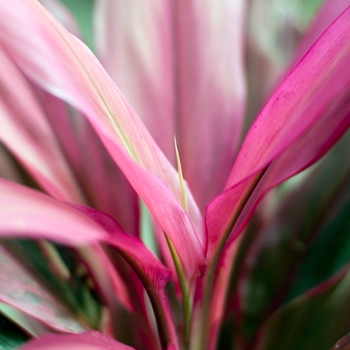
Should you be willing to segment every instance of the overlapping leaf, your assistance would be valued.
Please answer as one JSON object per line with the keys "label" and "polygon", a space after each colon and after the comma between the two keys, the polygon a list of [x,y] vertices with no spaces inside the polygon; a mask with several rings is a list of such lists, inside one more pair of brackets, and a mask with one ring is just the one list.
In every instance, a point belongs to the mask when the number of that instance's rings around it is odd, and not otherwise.
{"label": "overlapping leaf", "polygon": [[[44,189],[53,196],[61,200],[71,200],[79,203],[83,203],[83,199],[70,170],[61,153],[57,142],[48,122],[45,118],[44,114],[36,100],[29,84],[10,59],[6,53],[0,50],[0,59],[1,65],[6,73],[1,75],[0,83],[1,95],[0,103],[1,117],[1,122],[0,139],[17,158],[22,165],[27,168],[29,172]],[[26,150],[25,154],[22,149]],[[17,91],[21,91],[20,95]]]}
{"label": "overlapping leaf", "polygon": [[72,333],[82,331],[85,329],[72,315],[46,290],[0,246],[0,266],[1,270],[0,281],[0,301],[14,307],[46,324],[51,328],[58,331]]}
{"label": "overlapping leaf", "polygon": [[245,83],[243,63],[243,36],[245,5],[244,1],[181,0],[172,2],[159,0],[153,0],[144,4],[137,1],[113,0],[99,0],[96,27],[98,52],[107,70],[143,120],[158,143],[170,159],[175,160],[173,148],[173,135],[176,134],[185,177],[201,210],[222,190],[232,165],[240,139],[245,97]]}
{"label": "overlapping leaf", "polygon": [[[239,216],[244,206],[245,211],[236,225],[236,235],[240,232],[246,223],[258,201],[267,190],[313,163],[327,151],[340,137],[347,129],[350,123],[350,112],[348,100],[348,93],[350,85],[350,74],[347,68],[350,60],[350,9],[347,9],[325,32],[303,58],[290,73],[273,95],[251,128],[242,147],[227,183],[225,192],[220,196],[208,207],[206,220],[209,237],[209,256],[213,254],[222,237],[226,237]],[[271,163],[273,164],[264,176],[264,184],[259,185],[249,203],[245,206],[246,202],[264,173]]]}
{"label": "overlapping leaf", "polygon": [[289,300],[324,282],[350,261],[348,250],[350,242],[347,235],[350,226],[348,201],[350,192],[349,175],[350,170],[348,152],[349,136],[348,134],[322,164],[310,175],[308,180],[303,185],[296,189],[279,204],[279,208],[269,220],[259,226],[254,225],[247,231],[240,244],[234,267],[234,271],[230,293],[230,306],[226,311],[231,323],[227,326],[240,339],[244,339],[249,343],[256,333],[259,324],[271,313]]}
{"label": "overlapping leaf", "polygon": [[[202,225],[199,213],[189,192],[189,217],[180,204],[181,197],[177,175],[128,104],[89,50],[79,41],[63,29],[37,2],[30,0],[15,0],[10,3],[1,0],[0,5],[3,16],[0,39],[1,44],[16,63],[28,76],[49,91],[71,103],[87,116],[107,148],[130,182],[158,220],[178,251],[187,279],[191,278],[203,260],[203,249],[204,239]],[[28,36],[29,31],[32,35]]]}

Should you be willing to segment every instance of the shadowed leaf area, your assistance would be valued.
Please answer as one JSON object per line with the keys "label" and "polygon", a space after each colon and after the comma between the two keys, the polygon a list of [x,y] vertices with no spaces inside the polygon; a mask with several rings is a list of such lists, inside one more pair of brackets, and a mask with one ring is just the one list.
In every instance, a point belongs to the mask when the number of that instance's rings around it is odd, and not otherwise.
{"label": "shadowed leaf area", "polygon": [[9,350],[16,349],[24,343],[30,339],[21,329],[11,322],[6,318],[0,314],[0,350]]}
{"label": "shadowed leaf area", "polygon": [[[261,338],[266,336],[265,332],[274,334],[274,342],[270,339],[264,349],[306,349],[314,348],[328,350],[338,339],[349,331],[348,323],[344,323],[336,330],[330,331],[336,318],[343,320],[344,312],[349,311],[344,287],[344,304],[327,302],[332,295],[334,284],[319,295],[306,296],[308,291],[322,284],[348,266],[350,259],[350,175],[350,169],[348,159],[348,147],[350,138],[347,134],[335,149],[308,175],[308,179],[301,186],[297,186],[278,204],[279,208],[272,219],[266,224],[263,219],[256,216],[241,243],[231,284],[231,298],[227,314],[232,323],[222,334],[223,345],[228,335],[235,333],[236,338],[241,340],[250,349],[255,349]],[[318,347],[314,346],[315,339],[320,339]],[[318,332],[327,334],[323,337],[317,336]]]}

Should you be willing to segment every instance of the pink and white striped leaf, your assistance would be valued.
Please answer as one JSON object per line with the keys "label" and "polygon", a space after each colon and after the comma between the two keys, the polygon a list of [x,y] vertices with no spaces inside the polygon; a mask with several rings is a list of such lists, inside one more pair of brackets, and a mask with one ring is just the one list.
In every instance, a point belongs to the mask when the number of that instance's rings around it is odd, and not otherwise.
{"label": "pink and white striped leaf", "polygon": [[160,317],[163,322],[158,322],[162,339],[177,346],[176,333],[165,294],[164,288],[169,279],[171,274],[143,244],[138,238],[129,236],[121,228],[109,215],[87,207],[80,207],[69,204],[62,203],[42,193],[5,180],[0,179],[0,230],[0,237],[16,238],[25,237],[37,239],[48,239],[67,245],[85,245],[98,242],[105,243],[117,248],[137,274],[146,288],[155,307],[156,317]]}
{"label": "pink and white striped leaf", "polygon": [[111,76],[132,104],[157,142],[168,157],[174,161],[173,135],[176,134],[184,173],[196,200],[203,212],[206,205],[221,192],[230,170],[240,140],[245,97],[245,87],[243,61],[243,51],[244,1],[201,1],[195,0],[170,2],[158,0],[153,0],[144,4],[137,1],[113,0],[101,0],[97,2],[96,30],[97,36],[96,40],[102,62]]}
{"label": "pink and white striped leaf", "polygon": [[122,0],[97,0],[95,11],[95,40],[99,59],[113,80],[140,117],[156,142],[167,157],[175,165],[175,152],[173,139],[176,131],[176,113],[175,78],[174,64],[175,65],[172,23],[172,3],[167,1],[155,0],[144,2],[132,0],[128,1]]}
{"label": "pink and white striped leaf", "polygon": [[[71,35],[34,0],[14,0],[9,3],[4,0],[0,0],[0,7],[3,17],[0,26],[0,42],[17,65],[34,81],[45,89],[69,102],[87,116],[103,142],[134,188],[161,224],[163,229],[169,237],[179,254],[185,274],[188,280],[195,274],[204,257],[203,249],[204,239],[202,224],[199,212],[189,192],[189,216],[181,206],[181,195],[177,173],[166,159],[134,112],[93,55],[80,41]],[[32,35],[28,36],[29,31]]]}
{"label": "pink and white striped leaf", "polygon": [[58,350],[63,348],[67,350],[114,350],[133,350],[133,348],[117,341],[111,338],[106,335],[96,331],[92,331],[73,335],[67,335],[49,334],[42,336],[38,339],[32,340],[25,345],[20,348],[20,350]]}
{"label": "pink and white striped leaf", "polygon": [[0,178],[0,236],[5,237],[18,238],[49,239],[63,244],[72,245],[81,245],[106,240],[109,236],[100,226],[96,224],[84,215],[63,203],[56,200],[40,192]]}
{"label": "pink and white striped leaf", "polygon": [[87,207],[77,207],[60,202],[44,194],[15,183],[0,178],[0,236],[12,238],[24,237],[38,239],[47,239],[67,245],[80,245],[98,242],[108,243],[133,256],[135,261],[146,274],[150,274],[150,278],[159,288],[163,288],[170,277],[170,273],[144,245],[138,238],[128,236],[116,222],[113,218],[106,214]]}
{"label": "pink and white striped leaf", "polygon": [[1,125],[0,132],[0,139],[41,186],[44,189],[53,196],[61,200],[68,200],[83,203],[83,200],[78,190],[74,179],[60,151],[59,146],[51,129],[28,83],[25,78],[8,56],[0,47],[0,64],[2,68],[7,73],[1,75],[0,80],[1,97],[0,98],[0,121]]}
{"label": "pink and white striped leaf", "polygon": [[245,11],[245,1],[182,0],[174,2],[174,40],[176,63],[177,106],[178,132],[177,136],[184,175],[200,208],[204,213],[206,207],[223,189],[237,152],[241,136],[245,99],[245,82],[243,56],[244,47],[243,34]]}
{"label": "pink and white striped leaf", "polygon": [[137,195],[108,152],[105,148],[94,130],[87,119],[76,111],[68,108],[65,102],[37,87],[35,91],[55,132],[56,136],[77,179],[80,187],[86,198],[88,205],[107,213],[113,216],[128,233],[138,237],[139,234],[139,219],[138,200]]}
{"label": "pink and white striped leaf", "polygon": [[208,207],[206,223],[209,235],[209,255],[213,254],[221,238],[228,235],[252,192],[263,174],[270,164],[274,166],[280,165],[278,172],[268,169],[269,179],[264,185],[260,185],[260,192],[255,191],[255,196],[245,208],[246,215],[241,216],[240,221],[247,221],[247,212],[252,210],[258,197],[268,189],[307,167],[317,160],[321,156],[335,143],[348,128],[350,121],[348,97],[348,93],[350,86],[350,73],[347,68],[350,61],[350,9],[347,9],[325,32],[289,74],[270,99],[250,130],[241,149],[226,185],[226,191],[221,195]]}
{"label": "pink and white striped leaf", "polygon": [[62,332],[73,333],[86,330],[56,299],[41,285],[13,258],[6,252],[4,248],[0,247],[0,301],[9,305],[42,322],[47,326],[54,330]]}

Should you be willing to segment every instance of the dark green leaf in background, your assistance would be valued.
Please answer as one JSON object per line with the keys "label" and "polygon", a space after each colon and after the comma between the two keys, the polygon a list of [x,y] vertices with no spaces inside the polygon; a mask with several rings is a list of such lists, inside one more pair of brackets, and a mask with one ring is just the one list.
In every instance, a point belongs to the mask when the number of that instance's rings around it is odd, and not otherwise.
{"label": "dark green leaf in background", "polygon": [[[229,333],[235,334],[236,346],[254,346],[258,340],[259,329],[269,316],[282,306],[330,278],[350,262],[350,161],[349,156],[350,134],[347,134],[340,143],[317,167],[309,176],[305,183],[295,188],[281,203],[276,213],[267,222],[262,219],[256,218],[244,236],[237,255],[230,291],[231,301],[228,311],[228,323],[232,323]],[[300,321],[300,330],[308,325],[308,320],[305,316]],[[302,331],[293,335],[300,343],[304,342]],[[321,316],[323,308],[321,303],[318,307]],[[324,310],[327,318],[327,312],[336,312],[333,310]]]}
{"label": "dark green leaf in background", "polygon": [[24,333],[21,329],[6,318],[0,314],[0,350],[11,350],[16,349],[28,340],[30,339],[29,336]]}

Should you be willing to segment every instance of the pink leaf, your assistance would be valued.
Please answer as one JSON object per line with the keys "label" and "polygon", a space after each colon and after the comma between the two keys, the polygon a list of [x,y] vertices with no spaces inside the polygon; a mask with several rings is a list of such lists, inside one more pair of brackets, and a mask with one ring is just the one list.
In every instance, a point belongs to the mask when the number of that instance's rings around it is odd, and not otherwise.
{"label": "pink leaf", "polygon": [[180,257],[186,277],[190,280],[204,259],[203,246],[205,242],[200,214],[189,192],[189,216],[180,205],[181,197],[178,175],[156,145],[140,121],[91,52],[77,39],[64,30],[35,0],[14,0],[9,3],[5,0],[0,0],[0,9],[3,19],[0,24],[0,41],[16,64],[33,80],[47,90],[71,103],[87,116],[103,142],[134,188],[161,224],[163,229],[170,238]]}
{"label": "pink leaf", "polygon": [[154,0],[146,2],[115,0],[99,0],[96,18],[96,42],[100,59],[109,73],[144,121],[148,129],[169,159],[174,160],[173,134],[177,136],[185,176],[202,211],[209,202],[222,191],[236,153],[240,137],[245,95],[243,56],[244,1],[209,1],[197,0],[172,2],[159,0]]}
{"label": "pink leaf", "polygon": [[108,235],[102,228],[84,215],[72,208],[42,193],[0,178],[0,236],[14,237],[18,238],[22,237],[50,239],[60,243],[71,245],[86,244],[107,239]]}
{"label": "pink leaf", "polygon": [[74,110],[69,110],[65,102],[47,93],[39,88],[35,88],[36,94],[42,103],[43,108],[55,131],[57,137],[70,166],[74,171],[80,187],[85,195],[87,204],[96,208],[113,216],[129,234],[139,236],[139,219],[138,200],[137,195],[116,164],[105,148],[87,119]]}
{"label": "pink leaf", "polygon": [[33,93],[29,84],[18,69],[4,52],[0,49],[0,64],[5,74],[0,74],[0,81],[1,91],[0,104],[1,118],[0,139],[42,187],[44,189],[53,196],[61,200],[69,200],[83,203],[83,200],[72,175],[60,151],[59,146],[51,129]]}
{"label": "pink leaf", "polygon": [[[252,209],[256,205],[257,201],[268,189],[307,167],[317,160],[336,142],[347,129],[350,123],[349,112],[348,93],[350,86],[350,72],[347,68],[350,60],[350,9],[348,9],[329,27],[291,72],[270,99],[250,130],[241,149],[226,185],[226,191],[220,196],[208,207],[207,218],[207,226],[210,237],[209,255],[213,253],[221,237],[228,235],[250,195],[267,167],[272,163],[272,168],[267,171],[269,179],[264,182],[255,193],[240,218],[241,224],[246,222]],[[237,227],[236,234],[240,232],[243,226]]]}
{"label": "pink leaf", "polygon": [[117,350],[132,350],[133,348],[123,344],[99,332],[95,331],[83,333],[72,335],[68,335],[48,334],[41,337],[35,340],[32,340],[22,347],[21,346],[20,350],[59,350],[63,349],[70,350]]}
{"label": "pink leaf", "polygon": [[138,114],[156,142],[168,158],[175,164],[175,152],[173,139],[175,132],[175,105],[176,101],[174,80],[175,78],[173,50],[172,15],[172,4],[166,1],[158,0],[152,0],[148,2],[111,0],[98,0],[96,4],[95,19],[95,40],[99,58],[109,74]]}
{"label": "pink leaf", "polygon": [[115,247],[122,256],[134,270],[144,285],[153,305],[161,340],[165,344],[172,344],[178,349],[178,341],[167,298],[164,291],[164,288],[169,279],[171,274],[169,270],[165,269],[159,261],[144,245],[141,240],[135,237],[131,237],[127,235],[113,218],[106,214],[98,211],[91,208],[79,206],[73,206],[98,223],[111,235],[107,242],[110,245]]}
{"label": "pink leaf", "polygon": [[182,0],[174,2],[174,34],[175,56],[177,61],[175,81],[177,85],[177,108],[179,149],[184,175],[201,210],[223,190],[224,184],[228,176],[240,142],[245,99],[245,81],[243,61],[243,53],[244,49],[243,34],[245,11],[245,1]]}

